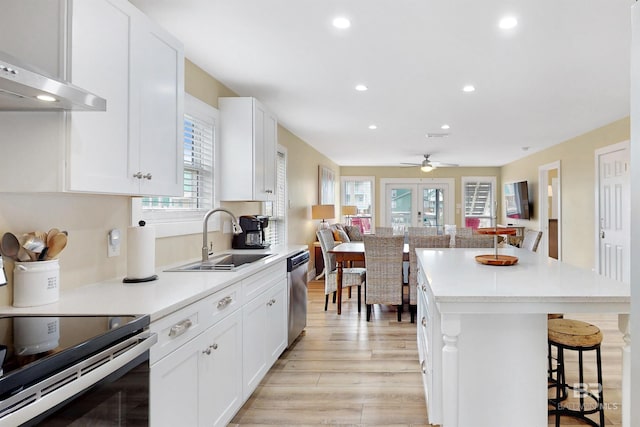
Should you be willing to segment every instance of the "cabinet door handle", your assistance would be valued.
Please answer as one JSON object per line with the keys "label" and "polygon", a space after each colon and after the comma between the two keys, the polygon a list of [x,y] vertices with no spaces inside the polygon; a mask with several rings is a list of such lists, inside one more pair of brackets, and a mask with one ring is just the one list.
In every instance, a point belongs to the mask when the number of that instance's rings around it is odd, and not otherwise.
{"label": "cabinet door handle", "polygon": [[142,178],[150,180],[152,179],[152,175],[151,173],[147,173],[147,174],[141,176]]}
{"label": "cabinet door handle", "polygon": [[218,345],[219,344],[215,343],[206,348],[206,349],[202,351],[202,354],[210,355],[212,351],[212,350],[216,350],[218,349]]}
{"label": "cabinet door handle", "polygon": [[425,361],[426,360],[422,360],[420,364],[420,367],[423,374],[426,374]]}
{"label": "cabinet door handle", "polygon": [[218,301],[217,307],[218,309],[222,309],[228,306],[233,300],[231,296],[228,296]]}
{"label": "cabinet door handle", "polygon": [[267,302],[268,307],[269,306],[273,306],[276,302],[276,299],[271,299],[271,300]]}
{"label": "cabinet door handle", "polygon": [[193,324],[191,320],[190,319],[186,319],[172,326],[169,332],[169,337],[173,337],[171,338],[177,337],[185,333]]}
{"label": "cabinet door handle", "polygon": [[138,171],[140,172],[138,172],[134,174],[133,175],[134,178],[141,179],[143,178],[143,176],[142,172]]}
{"label": "cabinet door handle", "polygon": [[421,323],[423,327],[426,327],[427,323],[426,317],[422,317]]}

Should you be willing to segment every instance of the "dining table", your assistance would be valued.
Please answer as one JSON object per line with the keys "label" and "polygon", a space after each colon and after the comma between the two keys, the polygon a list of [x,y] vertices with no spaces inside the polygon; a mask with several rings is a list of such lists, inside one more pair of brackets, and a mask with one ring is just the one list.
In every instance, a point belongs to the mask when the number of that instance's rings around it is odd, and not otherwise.
{"label": "dining table", "polygon": [[[344,268],[354,262],[360,262],[365,263],[365,250],[363,241],[353,241],[349,242],[344,242],[337,245],[328,252],[334,254],[337,262],[337,296],[336,300],[337,306],[337,314],[341,315],[342,288],[343,274],[343,268]],[[409,245],[405,242],[403,249],[403,261],[409,261]]]}

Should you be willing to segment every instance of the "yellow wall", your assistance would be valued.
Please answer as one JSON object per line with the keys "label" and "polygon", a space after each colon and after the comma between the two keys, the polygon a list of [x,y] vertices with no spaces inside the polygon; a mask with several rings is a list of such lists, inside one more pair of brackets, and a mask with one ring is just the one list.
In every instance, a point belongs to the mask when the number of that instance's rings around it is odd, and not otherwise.
{"label": "yellow wall", "polygon": [[[500,167],[480,167],[474,168],[458,167],[438,168],[429,173],[425,173],[421,172],[419,167],[372,167],[350,166],[344,166],[339,169],[342,176],[375,176],[375,198],[376,202],[375,213],[376,226],[382,226],[379,222],[381,215],[380,207],[381,193],[385,189],[381,188],[380,181],[383,178],[455,178],[455,202],[456,206],[463,206],[462,199],[461,178],[464,176],[485,176],[496,177],[497,185],[498,189],[501,188],[500,179]],[[455,222],[458,227],[462,226],[461,211],[456,207],[455,218]]]}
{"label": "yellow wall", "polygon": [[539,224],[538,167],[559,160],[561,165],[561,197],[562,261],[589,269],[594,268],[595,250],[594,244],[595,217],[595,150],[613,144],[630,139],[630,121],[627,117],[569,140],[545,150],[506,165],[502,169],[502,182],[527,180],[530,186],[529,190],[533,198],[533,217],[530,221],[520,220],[519,224],[535,230],[541,229]]}

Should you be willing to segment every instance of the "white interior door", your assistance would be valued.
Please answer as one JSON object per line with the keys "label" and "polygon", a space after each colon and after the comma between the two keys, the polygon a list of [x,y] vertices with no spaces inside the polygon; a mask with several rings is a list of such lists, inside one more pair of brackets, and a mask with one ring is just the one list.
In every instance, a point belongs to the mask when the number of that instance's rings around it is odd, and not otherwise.
{"label": "white interior door", "polygon": [[596,162],[598,183],[597,212],[597,242],[596,246],[597,254],[597,270],[601,274],[614,279],[628,282],[630,278],[630,190],[629,167],[629,144],[627,142],[607,147],[596,152]]}

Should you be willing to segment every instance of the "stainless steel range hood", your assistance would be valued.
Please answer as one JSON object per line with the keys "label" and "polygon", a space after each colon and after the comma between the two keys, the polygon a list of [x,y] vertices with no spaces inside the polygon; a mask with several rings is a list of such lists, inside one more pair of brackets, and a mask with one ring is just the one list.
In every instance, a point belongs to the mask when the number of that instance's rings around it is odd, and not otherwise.
{"label": "stainless steel range hood", "polygon": [[84,90],[67,82],[56,80],[19,61],[4,52],[0,51],[0,110],[9,111],[75,110],[98,111],[106,111],[106,100]]}

